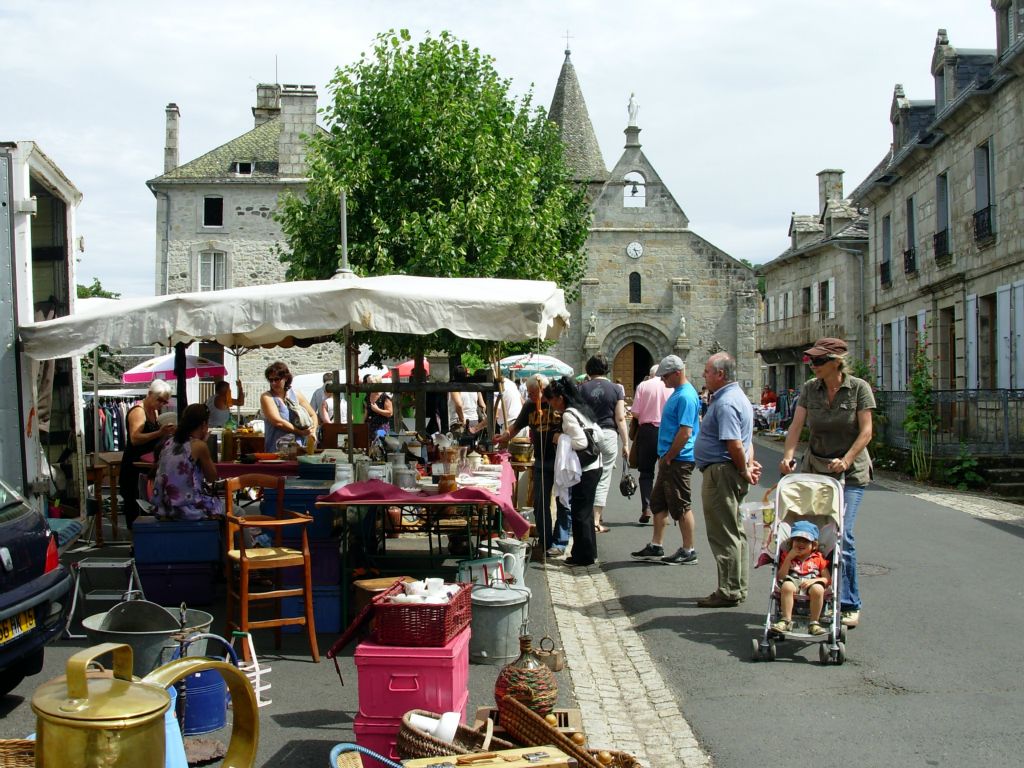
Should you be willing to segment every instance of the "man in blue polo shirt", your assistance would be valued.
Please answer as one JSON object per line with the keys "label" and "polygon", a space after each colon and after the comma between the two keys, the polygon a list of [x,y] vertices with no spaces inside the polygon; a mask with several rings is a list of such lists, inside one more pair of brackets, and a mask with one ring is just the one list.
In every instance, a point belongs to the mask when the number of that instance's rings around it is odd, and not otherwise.
{"label": "man in blue polo shirt", "polygon": [[[691,505],[691,481],[694,464],[694,441],[700,429],[700,402],[697,392],[687,379],[684,362],[677,355],[669,355],[662,360],[655,373],[673,391],[662,411],[657,443],[657,477],[650,496],[650,507],[654,517],[652,541],[638,552],[630,553],[634,559],[659,562],[670,565],[696,564],[698,560],[694,545],[694,521]],[[684,544],[673,554],[666,557],[663,546],[663,539],[669,516],[678,523]]]}
{"label": "man in blue polo shirt", "polygon": [[750,485],[758,483],[762,468],[754,459],[752,440],[753,428],[753,407],[736,380],[736,361],[730,354],[722,352],[710,356],[704,370],[704,378],[711,395],[710,403],[701,425],[694,449],[696,465],[702,473],[702,503],[710,551],[715,557],[718,575],[718,590],[697,601],[698,607],[713,608],[736,606],[746,598],[748,589],[748,566],[747,541],[740,513],[740,505]]}

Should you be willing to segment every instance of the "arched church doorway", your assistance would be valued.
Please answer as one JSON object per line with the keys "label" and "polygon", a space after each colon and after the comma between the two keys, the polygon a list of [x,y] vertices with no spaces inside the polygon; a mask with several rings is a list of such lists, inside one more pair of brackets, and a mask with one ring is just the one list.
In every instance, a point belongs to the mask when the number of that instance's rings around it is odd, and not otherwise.
{"label": "arched church doorway", "polygon": [[635,388],[648,374],[650,368],[654,361],[651,352],[641,344],[632,342],[625,345],[617,354],[612,364],[612,369],[610,377],[613,381],[621,381],[624,386],[627,398],[632,398]]}

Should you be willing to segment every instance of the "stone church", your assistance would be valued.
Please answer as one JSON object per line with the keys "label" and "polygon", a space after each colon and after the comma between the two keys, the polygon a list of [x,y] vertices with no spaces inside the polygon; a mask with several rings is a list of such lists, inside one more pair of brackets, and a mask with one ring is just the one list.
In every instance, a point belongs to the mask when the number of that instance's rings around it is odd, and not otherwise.
{"label": "stone church", "polygon": [[571,308],[571,329],[550,352],[581,372],[588,357],[601,351],[613,364],[611,378],[621,380],[631,397],[634,386],[646,376],[651,365],[670,353],[682,357],[698,390],[703,383],[699,376],[710,353],[725,350],[737,357],[739,382],[752,397],[756,378],[755,327],[760,303],[753,271],[691,230],[687,216],[642,150],[636,104],[631,96],[624,149],[611,171],[607,171],[568,49],[549,109],[549,118],[559,126],[575,182],[587,184],[593,220],[586,246],[588,266],[578,300]]}

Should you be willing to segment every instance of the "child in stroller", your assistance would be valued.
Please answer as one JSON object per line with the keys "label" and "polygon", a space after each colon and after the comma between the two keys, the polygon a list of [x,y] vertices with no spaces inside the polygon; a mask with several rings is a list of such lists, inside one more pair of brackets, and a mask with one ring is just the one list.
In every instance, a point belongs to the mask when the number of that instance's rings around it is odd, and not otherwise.
{"label": "child in stroller", "polygon": [[827,630],[819,623],[822,611],[826,589],[831,583],[828,564],[818,547],[819,530],[815,523],[801,519],[792,526],[789,539],[790,549],[783,557],[779,570],[780,608],[781,618],[771,626],[777,633],[785,633],[793,630],[792,618],[795,598],[798,593],[805,593],[810,599],[808,634],[816,636],[827,634]]}
{"label": "child in stroller", "polygon": [[845,659],[846,628],[840,625],[834,588],[840,581],[843,510],[843,489],[838,481],[829,476],[804,473],[794,473],[783,477],[777,485],[773,515],[765,517],[769,530],[759,564],[771,563],[773,568],[769,606],[760,638],[753,639],[753,659],[775,660],[777,641],[794,641],[818,645],[820,663],[843,663]]}

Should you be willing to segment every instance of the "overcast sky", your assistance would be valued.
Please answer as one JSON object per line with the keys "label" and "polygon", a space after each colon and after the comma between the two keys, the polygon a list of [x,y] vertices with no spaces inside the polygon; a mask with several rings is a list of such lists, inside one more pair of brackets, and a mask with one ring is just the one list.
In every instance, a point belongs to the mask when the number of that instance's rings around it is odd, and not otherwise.
{"label": "overcast sky", "polygon": [[155,202],[144,181],[162,173],[165,104],[176,101],[181,111],[180,161],[188,161],[251,129],[256,83],[275,81],[284,83],[316,84],[322,106],[334,68],[355,61],[381,30],[405,27],[416,36],[447,29],[494,57],[498,73],[511,79],[517,96],[533,87],[536,102],[547,109],[563,61],[567,29],[572,56],[607,167],[612,168],[623,150],[629,92],[636,92],[643,150],[688,216],[693,230],[733,256],[760,264],[786,249],[789,214],[817,211],[817,171],[833,167],[845,169],[845,191],[850,192],[886,153],[892,136],[888,116],[894,83],[903,83],[910,99],[933,98],[930,64],[937,28],[946,28],[954,47],[995,48],[995,23],[989,0],[649,0],[642,2],[531,0],[380,0],[176,2],[0,0],[0,66],[5,82],[0,110],[0,140],[35,140],[85,195],[77,221],[86,246],[79,265],[79,283],[98,277],[105,287],[131,297],[154,293]]}

